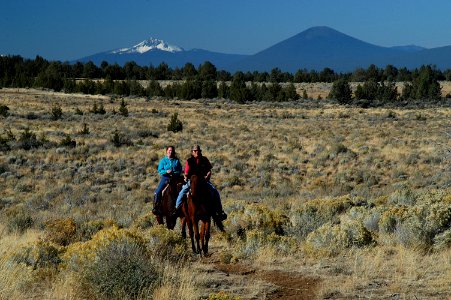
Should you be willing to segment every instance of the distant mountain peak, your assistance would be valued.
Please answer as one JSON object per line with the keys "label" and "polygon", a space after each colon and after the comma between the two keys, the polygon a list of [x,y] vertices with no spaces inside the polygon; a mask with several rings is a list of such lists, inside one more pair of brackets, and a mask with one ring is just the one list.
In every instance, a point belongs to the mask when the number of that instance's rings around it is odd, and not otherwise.
{"label": "distant mountain peak", "polygon": [[415,52],[420,51],[428,49],[427,48],[416,45],[407,45],[403,46],[394,46],[390,48],[394,49],[407,52]]}
{"label": "distant mountain peak", "polygon": [[303,35],[308,38],[327,37],[333,35],[344,35],[344,34],[332,28],[325,26],[316,26],[314,27],[308,28],[308,29],[300,33],[300,35]]}
{"label": "distant mountain peak", "polygon": [[184,49],[180,47],[173,45],[169,44],[162,40],[151,37],[130,48],[123,48],[111,51],[110,53],[115,54],[124,54],[141,53],[139,54],[145,53],[149,51],[156,50],[171,52],[171,53],[184,51]]}

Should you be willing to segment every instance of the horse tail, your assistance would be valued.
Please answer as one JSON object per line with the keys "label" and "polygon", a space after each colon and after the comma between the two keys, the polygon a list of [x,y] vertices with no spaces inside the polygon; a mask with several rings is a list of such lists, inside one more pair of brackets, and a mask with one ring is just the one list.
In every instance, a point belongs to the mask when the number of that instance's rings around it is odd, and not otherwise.
{"label": "horse tail", "polygon": [[218,216],[212,216],[213,220],[215,224],[221,232],[225,232],[224,226],[222,222],[222,220],[220,220]]}

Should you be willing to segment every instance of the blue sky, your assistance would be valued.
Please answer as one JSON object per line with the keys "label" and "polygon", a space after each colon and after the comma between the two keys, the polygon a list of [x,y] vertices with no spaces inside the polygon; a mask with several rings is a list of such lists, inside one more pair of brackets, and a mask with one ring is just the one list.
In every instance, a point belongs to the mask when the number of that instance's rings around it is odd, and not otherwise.
{"label": "blue sky", "polygon": [[16,54],[29,58],[40,55],[49,60],[71,60],[103,51],[132,46],[150,37],[162,39],[169,43],[187,49],[198,48],[225,53],[246,54],[253,54],[314,26],[328,26],[359,39],[376,45],[387,46],[416,44],[427,48],[451,45],[451,0],[445,0],[305,0],[222,0],[158,0],[2,0],[0,6],[0,54]]}

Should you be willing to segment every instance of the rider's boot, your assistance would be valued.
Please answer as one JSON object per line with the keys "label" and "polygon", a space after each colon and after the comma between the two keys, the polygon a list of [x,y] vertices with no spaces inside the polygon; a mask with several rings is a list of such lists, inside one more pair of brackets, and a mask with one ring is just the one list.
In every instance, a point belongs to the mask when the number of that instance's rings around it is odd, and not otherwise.
{"label": "rider's boot", "polygon": [[152,213],[155,215],[157,215],[161,214],[159,204],[159,202],[157,198],[157,196],[155,193],[154,197]]}

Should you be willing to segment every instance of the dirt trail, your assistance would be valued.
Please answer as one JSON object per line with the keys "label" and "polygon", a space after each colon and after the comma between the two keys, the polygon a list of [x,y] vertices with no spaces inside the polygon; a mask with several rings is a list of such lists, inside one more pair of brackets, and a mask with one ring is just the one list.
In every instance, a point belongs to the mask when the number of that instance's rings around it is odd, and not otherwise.
{"label": "dirt trail", "polygon": [[269,292],[264,299],[277,299],[290,300],[311,299],[315,298],[316,287],[320,279],[307,277],[299,273],[276,270],[264,270],[254,269],[238,264],[220,264],[220,263],[213,266],[218,270],[226,273],[227,274],[233,274],[260,280],[267,282],[274,285],[274,290]]}
{"label": "dirt trail", "polygon": [[217,255],[214,254],[201,260],[202,264],[202,272],[208,273],[209,283],[206,287],[209,288],[209,292],[222,290],[234,295],[238,296],[242,299],[267,299],[290,300],[315,299],[317,289],[320,279],[297,272],[292,272],[280,270],[269,270],[256,268],[255,266],[250,266],[238,263],[233,263],[229,264],[221,263]]}

